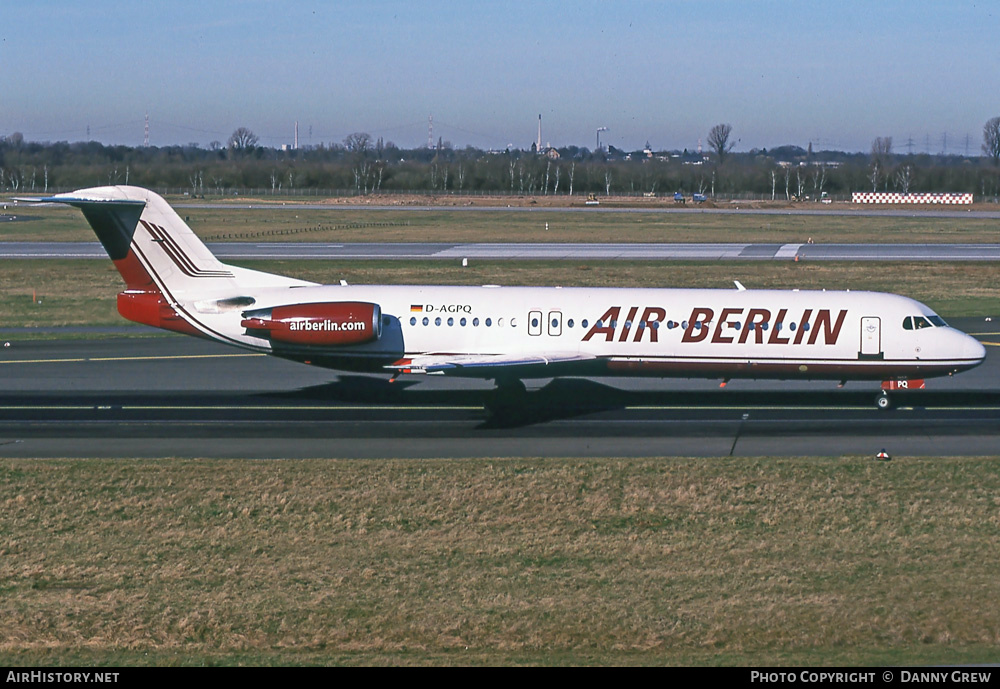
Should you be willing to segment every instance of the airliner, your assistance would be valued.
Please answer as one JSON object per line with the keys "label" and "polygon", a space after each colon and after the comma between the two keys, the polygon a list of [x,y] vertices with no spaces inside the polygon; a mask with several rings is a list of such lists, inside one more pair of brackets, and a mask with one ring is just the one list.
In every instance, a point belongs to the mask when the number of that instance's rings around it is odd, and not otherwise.
{"label": "airliner", "polygon": [[890,408],[890,390],[924,387],[924,379],[968,370],[982,363],[986,351],[978,340],[950,326],[926,305],[897,294],[861,291],[751,290],[736,282],[736,289],[655,289],[469,286],[381,286],[315,283],[221,263],[162,197],[146,189],[110,185],[30,200],[79,207],[125,281],[125,288],[117,297],[118,312],[128,320],[320,367],[355,372],[382,372],[392,379],[411,374],[473,377],[495,381],[499,392],[523,392],[523,380],[564,376],[700,377],[720,380],[722,385],[735,378],[796,380],[883,381],[876,405]]}

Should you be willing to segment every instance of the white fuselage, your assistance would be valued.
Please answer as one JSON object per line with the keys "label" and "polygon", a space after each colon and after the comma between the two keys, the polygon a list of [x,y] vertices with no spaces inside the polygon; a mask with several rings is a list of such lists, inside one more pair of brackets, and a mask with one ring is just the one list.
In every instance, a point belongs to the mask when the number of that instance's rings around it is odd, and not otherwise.
{"label": "white fuselage", "polygon": [[[839,291],[749,290],[400,286],[319,286],[265,290],[256,297],[255,308],[295,303],[362,301],[380,305],[384,331],[378,341],[325,353],[335,358],[335,368],[349,368],[353,358],[361,369],[370,369],[378,362],[425,355],[581,355],[600,362],[599,371],[623,375],[864,379],[929,377],[966,369],[982,361],[984,347],[975,339],[942,324],[928,307],[906,297],[884,293]],[[273,348],[270,343],[245,335],[238,314],[200,314],[190,313],[233,343],[297,359],[324,362],[319,352],[293,348]],[[918,317],[927,327],[913,328],[913,317]]]}

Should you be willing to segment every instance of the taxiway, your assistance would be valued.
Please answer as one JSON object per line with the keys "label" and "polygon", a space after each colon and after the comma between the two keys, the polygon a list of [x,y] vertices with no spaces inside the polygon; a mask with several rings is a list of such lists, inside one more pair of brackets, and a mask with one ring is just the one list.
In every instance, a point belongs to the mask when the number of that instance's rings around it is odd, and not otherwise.
{"label": "taxiway", "polygon": [[[420,457],[872,455],[883,448],[896,455],[995,455],[1000,447],[1000,356],[992,345],[983,366],[963,375],[928,381],[926,390],[895,394],[896,408],[887,412],[874,408],[878,384],[850,383],[843,388],[824,382],[734,381],[721,390],[717,381],[674,379],[563,379],[535,381],[523,405],[496,416],[487,412],[491,382],[415,376],[388,383],[388,376],[363,376],[313,368],[182,336],[128,337],[101,339],[18,340],[17,333],[4,333],[0,361],[0,457],[128,457],[365,458]],[[990,343],[1000,341],[1000,332],[982,319],[962,319],[954,324]]]}

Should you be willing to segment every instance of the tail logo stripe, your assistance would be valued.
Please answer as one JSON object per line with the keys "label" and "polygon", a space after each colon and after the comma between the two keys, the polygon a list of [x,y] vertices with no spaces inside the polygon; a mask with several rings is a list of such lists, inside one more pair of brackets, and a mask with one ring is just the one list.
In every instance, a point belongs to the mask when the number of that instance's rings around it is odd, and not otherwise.
{"label": "tail logo stripe", "polygon": [[139,221],[150,234],[155,242],[159,243],[167,255],[185,275],[195,278],[234,278],[233,272],[205,270],[198,267],[169,234],[161,227],[145,220]]}

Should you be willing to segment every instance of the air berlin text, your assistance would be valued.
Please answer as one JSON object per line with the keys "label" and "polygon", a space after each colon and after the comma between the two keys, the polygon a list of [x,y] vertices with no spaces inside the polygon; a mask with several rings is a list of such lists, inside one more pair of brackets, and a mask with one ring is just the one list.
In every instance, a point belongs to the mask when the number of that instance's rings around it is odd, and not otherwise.
{"label": "air berlin text", "polygon": [[[775,314],[768,308],[722,308],[716,317],[715,309],[707,307],[694,307],[687,318],[680,325],[684,328],[681,343],[796,345],[836,345],[847,315],[847,309],[840,309],[835,316],[830,309],[805,309],[790,319],[787,308],[778,309]],[[658,342],[658,331],[666,316],[666,309],[659,307],[644,307],[639,318],[640,307],[634,306],[627,309],[625,319],[621,318],[624,307],[614,306],[609,308],[586,334],[583,342],[602,335],[607,342],[641,342],[646,333],[650,342]],[[674,323],[668,322],[668,327],[674,327]]]}

